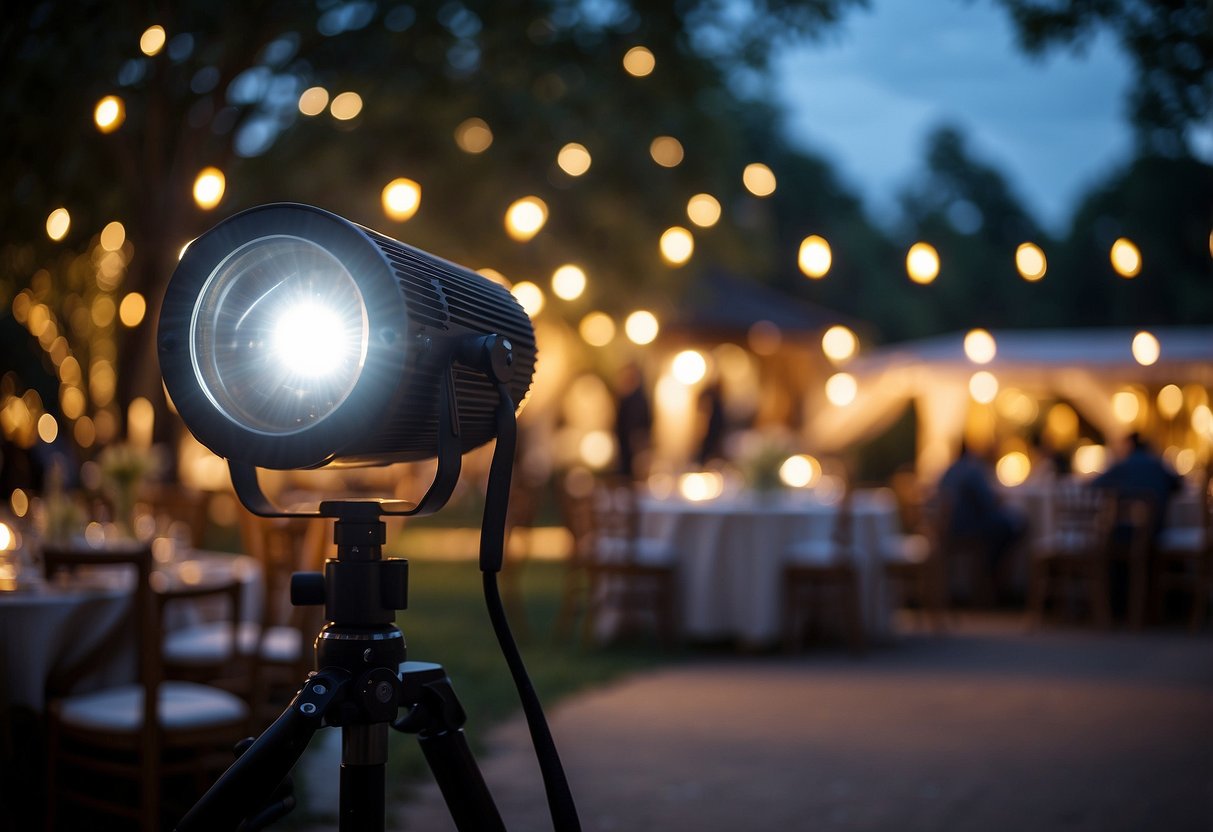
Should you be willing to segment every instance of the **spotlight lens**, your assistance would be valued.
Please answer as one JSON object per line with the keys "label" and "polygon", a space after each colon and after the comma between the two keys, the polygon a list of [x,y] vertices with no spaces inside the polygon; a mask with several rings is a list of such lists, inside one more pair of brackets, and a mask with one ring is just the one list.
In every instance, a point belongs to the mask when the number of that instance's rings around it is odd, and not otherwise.
{"label": "spotlight lens", "polygon": [[227,418],[248,429],[271,435],[288,435],[307,428],[330,416],[353,391],[366,358],[369,327],[364,299],[349,271],[324,246],[286,234],[253,239],[223,260],[207,280],[194,307],[190,335],[191,355],[195,374],[206,395]]}

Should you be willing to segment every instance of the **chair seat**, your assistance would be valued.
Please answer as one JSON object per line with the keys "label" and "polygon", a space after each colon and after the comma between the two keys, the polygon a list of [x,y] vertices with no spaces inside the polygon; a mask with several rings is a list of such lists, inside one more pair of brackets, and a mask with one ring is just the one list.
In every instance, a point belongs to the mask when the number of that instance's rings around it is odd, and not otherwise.
{"label": "chair seat", "polygon": [[1205,545],[1204,530],[1198,526],[1190,527],[1173,527],[1165,528],[1159,536],[1157,546],[1158,551],[1168,554],[1200,553]]}
{"label": "chair seat", "polygon": [[791,546],[786,551],[786,562],[791,566],[818,566],[822,567],[837,565],[841,562],[838,546],[830,539],[802,541]]}
{"label": "chair seat", "polygon": [[[212,622],[205,624],[174,631],[165,636],[164,653],[166,661],[178,665],[206,665],[231,659],[228,654],[231,638],[231,622]],[[304,639],[297,629],[285,626],[275,626],[267,629],[261,644],[261,658],[274,662],[289,663],[299,660],[303,651]],[[247,656],[254,652],[261,629],[255,622],[242,622],[237,637],[237,648],[241,655]]]}
{"label": "chair seat", "polygon": [[672,567],[676,561],[676,554],[674,549],[663,541],[651,538],[641,538],[634,540],[619,538],[604,538],[597,541],[595,552],[597,562],[602,565],[610,566],[628,563],[648,567]]}
{"label": "chair seat", "polygon": [[[248,706],[239,697],[220,689],[188,682],[168,681],[158,687],[160,725],[167,731],[201,729],[239,722],[248,718]],[[58,713],[61,723],[75,728],[113,733],[134,734],[140,729],[143,720],[144,690],[141,685],[128,685],[65,698],[59,701]]]}
{"label": "chair seat", "polygon": [[892,565],[920,565],[930,559],[930,542],[927,536],[919,534],[902,534],[891,538],[887,547],[883,554],[886,563]]}

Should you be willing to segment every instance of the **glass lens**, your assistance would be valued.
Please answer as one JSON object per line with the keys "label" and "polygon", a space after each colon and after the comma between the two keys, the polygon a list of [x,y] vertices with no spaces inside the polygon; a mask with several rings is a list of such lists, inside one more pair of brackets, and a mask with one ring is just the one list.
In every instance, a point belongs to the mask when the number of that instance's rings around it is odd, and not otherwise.
{"label": "glass lens", "polygon": [[197,379],[213,404],[231,420],[250,430],[276,435],[295,433],[317,423],[333,413],[354,388],[367,354],[368,324],[364,299],[349,271],[323,246],[294,236],[276,235],[257,239],[240,247],[220,263],[208,279],[195,306],[190,331],[191,354]]}

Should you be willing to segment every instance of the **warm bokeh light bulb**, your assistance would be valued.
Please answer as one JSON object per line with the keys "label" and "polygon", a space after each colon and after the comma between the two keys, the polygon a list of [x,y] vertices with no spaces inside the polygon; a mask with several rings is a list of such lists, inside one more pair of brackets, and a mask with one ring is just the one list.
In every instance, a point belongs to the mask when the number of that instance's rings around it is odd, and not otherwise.
{"label": "warm bokeh light bulb", "polygon": [[1168,384],[1159,391],[1157,398],[1157,405],[1160,415],[1167,419],[1173,419],[1183,407],[1184,399],[1182,390],[1176,384]]}
{"label": "warm bokeh light bulb", "polygon": [[1017,270],[1023,279],[1030,282],[1038,281],[1044,277],[1047,269],[1047,262],[1043,250],[1035,244],[1030,242],[1024,242],[1018,246],[1015,257]]}
{"label": "warm bokeh light bulb", "polygon": [[706,358],[699,352],[695,350],[684,350],[676,355],[672,364],[672,373],[675,380],[684,385],[689,386],[696,384],[705,377],[707,370]]}
{"label": "warm bokeh light bulb", "polygon": [[605,313],[600,311],[593,311],[584,316],[580,322],[578,329],[581,336],[586,343],[595,347],[603,347],[610,343],[616,335],[616,326],[613,319]]}
{"label": "warm bokeh light bulb", "polygon": [[996,357],[997,347],[995,339],[987,330],[978,328],[969,331],[964,338],[963,347],[966,357],[972,362],[978,364],[988,364]]}
{"label": "warm bokeh light bulb", "polygon": [[456,127],[454,135],[455,141],[458,147],[465,152],[472,154],[482,153],[490,147],[493,141],[493,135],[489,126],[482,118],[473,117],[465,120]]}
{"label": "warm bokeh light bulb", "polygon": [[329,92],[322,86],[313,86],[302,93],[298,101],[298,108],[301,114],[310,117],[318,116],[325,111],[329,102]]}
{"label": "warm bokeh light bulb", "polygon": [[587,148],[579,143],[572,142],[563,146],[557,156],[557,164],[568,176],[579,177],[588,171],[592,163],[592,158]]}
{"label": "warm bokeh light bulb", "polygon": [[1137,394],[1131,390],[1122,390],[1115,393],[1112,398],[1112,411],[1115,418],[1122,423],[1129,424],[1137,420],[1141,412],[1141,403]]}
{"label": "warm bokeh light bulb", "polygon": [[724,484],[723,475],[715,471],[707,471],[705,472],[693,472],[682,475],[679,479],[679,493],[686,499],[693,502],[709,501],[718,498],[723,492]]}
{"label": "warm bokeh light bulb", "polygon": [[834,325],[826,330],[822,338],[822,349],[827,358],[836,363],[844,363],[853,357],[858,347],[858,341],[854,332],[846,326],[840,325]]}
{"label": "warm bokeh light bulb", "polygon": [[924,242],[917,242],[911,246],[906,257],[906,268],[908,276],[913,282],[924,285],[933,282],[939,274],[940,264],[938,253],[934,247]]}
{"label": "warm bokeh light bulb", "polygon": [[225,189],[225,175],[216,167],[206,167],[197,174],[193,188],[193,196],[197,205],[204,210],[210,210],[217,206],[222,199]]}
{"label": "warm bokeh light bulb", "polygon": [[103,133],[110,133],[118,129],[125,120],[125,103],[121,97],[114,95],[107,95],[97,102],[94,112],[94,121],[98,130]]}
{"label": "warm bokeh light bulb", "polygon": [[821,476],[821,465],[814,457],[804,454],[797,454],[786,459],[782,464],[779,470],[779,476],[784,485],[793,488],[804,488],[812,486]]}
{"label": "warm bokeh light bulb", "polygon": [[742,179],[745,187],[752,194],[759,197],[766,197],[775,192],[777,186],[775,175],[767,165],[760,163],[752,163],[747,165],[743,171]]}
{"label": "warm bokeh light bulb", "polygon": [[999,459],[996,465],[996,477],[1004,487],[1016,487],[1026,481],[1031,471],[1031,463],[1029,457],[1021,451],[1011,451]]}
{"label": "warm bokeh light bulb", "polygon": [[101,232],[99,238],[100,245],[105,251],[114,252],[120,250],[126,238],[125,228],[121,222],[117,221],[112,221],[105,226]]}
{"label": "warm bokeh light bulb", "polygon": [[1087,444],[1075,449],[1072,460],[1072,467],[1075,472],[1084,475],[1088,475],[1102,473],[1106,468],[1107,455],[1106,448],[1101,445]]}
{"label": "warm bokeh light bulb", "polygon": [[629,49],[625,54],[622,60],[624,70],[634,77],[643,77],[652,73],[655,67],[655,57],[649,49],[643,46],[636,46]]}
{"label": "warm bokeh light bulb", "polygon": [[513,286],[510,291],[529,317],[533,318],[541,312],[545,303],[545,297],[540,287],[530,281],[520,281]]}
{"label": "warm bokeh light bulb", "polygon": [[669,168],[676,167],[684,160],[684,149],[681,143],[675,138],[671,136],[659,136],[650,143],[650,156],[658,165]]}
{"label": "warm bokeh light bulb", "polygon": [[993,374],[987,371],[979,371],[972,375],[969,382],[969,391],[972,398],[980,404],[991,404],[995,399],[999,390],[999,382]]}
{"label": "warm bokeh light bulb", "polygon": [[47,235],[53,241],[60,241],[66,236],[70,228],[70,224],[71,220],[70,215],[66,208],[60,207],[55,209],[48,215],[45,225]]}
{"label": "warm bokeh light bulb", "polygon": [[838,407],[845,407],[854,402],[858,392],[858,385],[855,377],[848,373],[836,373],[827,379],[825,386],[826,397],[830,403]]}
{"label": "warm bokeh light bulb", "polygon": [[146,301],[142,294],[135,291],[126,295],[119,305],[118,314],[121,323],[128,328],[137,327],[146,314]]}
{"label": "warm bokeh light bulb", "polygon": [[1118,238],[1111,247],[1110,258],[1112,266],[1119,275],[1127,279],[1135,277],[1140,273],[1142,266],[1142,259],[1140,251],[1134,243],[1126,238]]}
{"label": "warm bokeh light bulb", "polygon": [[37,425],[37,432],[40,438],[44,443],[51,444],[57,439],[59,431],[58,422],[51,413],[44,413],[38,418]]}
{"label": "warm bokeh light bulb", "polygon": [[701,227],[711,227],[717,223],[721,215],[721,207],[719,201],[709,194],[701,193],[691,197],[687,205],[687,214],[692,223]]}
{"label": "warm bokeh light bulb", "polygon": [[382,191],[381,199],[384,212],[390,219],[401,222],[406,221],[415,215],[419,207],[421,198],[421,186],[413,180],[406,178],[396,178],[387,184]]}
{"label": "warm bokeh light bulb", "polygon": [[330,112],[334,118],[340,121],[350,121],[359,115],[363,107],[363,101],[359,93],[348,91],[335,95],[330,104]]}
{"label": "warm bokeh light bulb", "polygon": [[584,271],[578,266],[571,264],[565,264],[556,269],[552,276],[551,283],[553,293],[562,300],[571,301],[581,297],[585,290],[587,283],[587,278]]}
{"label": "warm bokeh light bulb", "polygon": [[610,433],[604,430],[592,430],[585,434],[579,443],[579,455],[584,463],[594,469],[604,468],[613,458],[615,451],[615,443]]}
{"label": "warm bokeh light bulb", "polygon": [[668,229],[661,235],[659,246],[663,259],[671,265],[680,266],[686,263],[692,255],[694,250],[694,238],[687,229],[677,226]]}
{"label": "warm bokeh light bulb", "polygon": [[513,202],[508,208],[505,215],[505,226],[508,234],[515,240],[521,242],[529,241],[542,229],[548,217],[547,204],[536,196],[527,196]]}
{"label": "warm bokeh light bulb", "polygon": [[143,32],[140,38],[140,50],[147,56],[151,57],[157,55],[164,47],[166,40],[166,33],[163,27],[159,25],[152,25]]}
{"label": "warm bokeh light bulb", "polygon": [[832,253],[828,241],[817,235],[810,235],[802,241],[799,249],[798,260],[799,267],[806,276],[813,279],[819,279],[823,277],[829,272],[832,262]]}
{"label": "warm bokeh light bulb", "polygon": [[1154,364],[1159,360],[1161,351],[1160,341],[1149,331],[1141,331],[1136,334],[1132,341],[1131,350],[1135,361],[1142,366],[1149,366]]}
{"label": "warm bokeh light bulb", "polygon": [[638,310],[631,313],[625,320],[624,329],[626,335],[630,341],[638,345],[647,345],[655,340],[659,332],[659,323],[656,317],[652,312],[645,310]]}

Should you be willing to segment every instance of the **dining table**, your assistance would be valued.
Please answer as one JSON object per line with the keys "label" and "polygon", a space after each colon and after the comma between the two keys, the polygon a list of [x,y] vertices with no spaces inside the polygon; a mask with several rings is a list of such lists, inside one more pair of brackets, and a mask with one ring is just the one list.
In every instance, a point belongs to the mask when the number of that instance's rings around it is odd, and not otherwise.
{"label": "dining table", "polygon": [[[0,677],[3,686],[0,705],[42,712],[49,687],[77,691],[93,689],[134,679],[136,670],[133,630],[129,649],[105,657],[101,663],[86,661],[98,646],[115,635],[118,628],[132,628],[131,613],[133,594],[129,571],[99,569],[71,576],[61,575],[49,581],[42,578],[39,570],[27,568],[25,577],[12,588],[0,591]],[[244,555],[204,550],[192,550],[155,564],[153,587],[193,586],[235,577],[243,584],[241,617],[245,620],[255,620],[261,605],[261,569],[257,559]],[[206,611],[181,602],[166,610],[166,630],[196,622]]]}
{"label": "dining table", "polygon": [[[695,502],[678,496],[642,498],[639,502],[641,535],[667,544],[676,552],[681,632],[685,638],[698,641],[730,641],[746,647],[767,648],[776,644],[781,634],[784,566],[795,561],[808,543],[829,544],[843,509],[838,500],[817,499],[812,493],[778,492],[770,494],[746,492]],[[899,531],[896,501],[888,489],[855,490],[848,509],[852,524],[851,542],[845,554],[856,568],[864,630],[871,641],[887,640],[891,634],[891,598],[884,567],[886,555],[892,551]]]}

